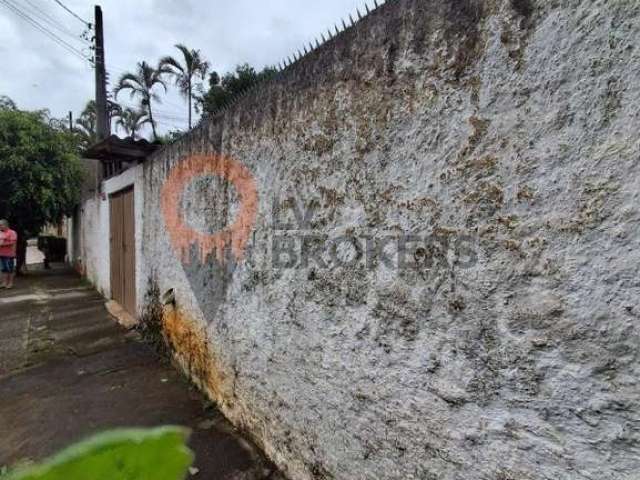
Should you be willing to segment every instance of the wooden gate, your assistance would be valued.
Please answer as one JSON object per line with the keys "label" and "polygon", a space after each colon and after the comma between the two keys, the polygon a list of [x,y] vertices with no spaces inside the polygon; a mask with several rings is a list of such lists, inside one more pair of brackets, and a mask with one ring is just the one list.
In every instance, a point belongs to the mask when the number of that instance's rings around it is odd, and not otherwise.
{"label": "wooden gate", "polygon": [[129,314],[136,316],[135,261],[135,225],[134,192],[133,187],[110,195],[110,248],[111,270],[111,293],[112,299],[119,303]]}

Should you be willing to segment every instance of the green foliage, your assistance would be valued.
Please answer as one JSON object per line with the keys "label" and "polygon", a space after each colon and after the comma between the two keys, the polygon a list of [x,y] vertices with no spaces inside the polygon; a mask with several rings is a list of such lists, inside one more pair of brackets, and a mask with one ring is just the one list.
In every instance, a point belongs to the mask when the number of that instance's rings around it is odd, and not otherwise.
{"label": "green foliage", "polygon": [[38,233],[45,224],[59,221],[63,216],[71,213],[79,198],[84,172],[78,153],[78,137],[64,129],[57,128],[45,111],[37,112],[27,112],[16,110],[0,109],[0,202],[0,217],[8,219],[19,232]]}
{"label": "green foliage", "polygon": [[174,46],[182,53],[182,63],[178,60],[170,56],[166,56],[160,60],[159,69],[164,73],[174,78],[175,84],[178,88],[183,96],[187,99],[188,109],[188,123],[190,129],[192,125],[192,102],[194,98],[194,90],[201,90],[201,84],[195,80],[200,79],[204,80],[209,67],[208,62],[203,59],[199,50],[190,49],[181,43]]}
{"label": "green foliage", "polygon": [[140,137],[139,133],[142,129],[144,125],[150,123],[150,120],[146,111],[125,108],[120,111],[117,115],[116,127],[124,130],[127,136],[131,136],[134,140]]}
{"label": "green foliage", "polygon": [[[74,133],[78,136],[78,140],[82,149],[87,149],[97,142],[97,108],[95,100],[89,100],[79,118],[75,121]],[[120,105],[108,99],[107,104],[107,112],[110,121],[116,118],[121,118],[123,114],[123,110]]]}
{"label": "green foliage", "polygon": [[166,82],[163,80],[163,76],[172,72],[166,66],[160,65],[156,68],[144,61],[137,64],[136,72],[125,73],[121,76],[114,90],[115,98],[123,91],[128,91],[131,99],[137,98],[140,103],[140,110],[144,111],[147,115],[152,128],[154,139],[158,139],[156,126],[156,122],[153,117],[152,102],[161,103],[161,98],[156,92],[157,87],[162,87],[166,94],[167,88]]}
{"label": "green foliage", "polygon": [[272,67],[266,67],[260,71],[246,63],[237,66],[234,71],[221,76],[215,71],[210,74],[208,88],[204,87],[200,81],[205,79],[210,66],[199,50],[189,48],[182,44],[174,45],[181,52],[179,57],[166,56],[160,59],[158,66],[154,67],[145,61],[139,62],[135,71],[121,76],[114,89],[115,98],[123,91],[128,91],[131,98],[139,100],[140,110],[146,113],[147,122],[151,125],[154,140],[163,143],[169,142],[176,136],[171,134],[163,136],[158,135],[152,104],[161,102],[158,86],[167,91],[167,84],[165,80],[171,79],[180,92],[187,101],[189,130],[192,124],[192,110],[206,114],[213,113],[256,84],[275,75],[278,69]]}
{"label": "green foliage", "polygon": [[79,136],[79,140],[83,149],[86,149],[97,142],[97,117],[96,104],[94,100],[88,102],[80,116],[76,121],[75,133]]}
{"label": "green foliage", "polygon": [[183,137],[185,134],[185,132],[177,129],[171,129],[165,135],[160,135],[156,143],[163,145],[171,144]]}
{"label": "green foliage", "polygon": [[41,465],[26,467],[8,475],[7,480],[181,480],[185,479],[194,458],[193,453],[185,446],[188,435],[187,430],[177,427],[165,427],[151,430],[120,430],[101,434],[67,449]]}
{"label": "green foliage", "polygon": [[15,110],[17,109],[16,105],[11,98],[8,97],[3,95],[0,95],[0,110]]}
{"label": "green foliage", "polygon": [[272,67],[265,67],[262,71],[258,72],[248,64],[243,64],[237,66],[234,72],[230,72],[226,74],[221,78],[217,72],[211,73],[209,80],[209,90],[200,97],[198,99],[203,110],[208,113],[213,113],[237,96],[250,88],[257,83],[274,75],[278,71]]}

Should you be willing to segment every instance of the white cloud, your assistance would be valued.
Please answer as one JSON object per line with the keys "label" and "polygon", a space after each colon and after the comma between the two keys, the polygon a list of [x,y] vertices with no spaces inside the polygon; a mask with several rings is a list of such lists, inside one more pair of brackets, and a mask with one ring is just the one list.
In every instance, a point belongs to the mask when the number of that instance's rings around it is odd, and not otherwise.
{"label": "white cloud", "polygon": [[[132,70],[141,59],[155,64],[162,55],[175,54],[174,43],[183,43],[192,48],[200,49],[216,71],[224,72],[245,61],[258,68],[276,63],[310,41],[359,6],[363,10],[363,0],[324,0],[320,2],[302,2],[298,0],[274,0],[267,2],[256,0],[182,0],[103,0],[102,7],[104,12],[107,67],[114,82],[124,70]],[[0,4],[0,60],[4,68],[0,80],[0,93],[12,97],[22,109],[49,108],[54,115],[64,118],[71,109],[77,116],[94,92],[93,70],[5,7]],[[63,10],[52,0],[9,0],[34,16],[53,18],[67,29],[79,35],[83,29],[83,24]],[[173,90],[159,108],[164,117],[162,131],[174,126],[185,127],[186,107],[178,93]],[[93,20],[93,3],[84,0],[62,0],[84,19]],[[54,30],[62,38],[88,53],[80,41]]]}

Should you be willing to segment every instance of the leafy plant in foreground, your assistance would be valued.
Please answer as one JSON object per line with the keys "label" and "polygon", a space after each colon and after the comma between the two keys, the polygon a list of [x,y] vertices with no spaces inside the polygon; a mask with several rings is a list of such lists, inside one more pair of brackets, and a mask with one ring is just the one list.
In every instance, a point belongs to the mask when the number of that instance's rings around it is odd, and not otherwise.
{"label": "leafy plant in foreground", "polygon": [[186,445],[188,430],[177,427],[163,427],[150,430],[117,430],[97,435],[87,440],[68,448],[42,464],[22,468],[1,477],[7,480],[184,480],[194,459],[194,455]]}

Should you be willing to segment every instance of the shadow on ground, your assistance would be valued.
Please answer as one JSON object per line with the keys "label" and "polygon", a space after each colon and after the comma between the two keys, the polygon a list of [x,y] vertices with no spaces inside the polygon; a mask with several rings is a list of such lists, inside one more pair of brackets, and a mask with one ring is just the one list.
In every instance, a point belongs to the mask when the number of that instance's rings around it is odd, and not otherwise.
{"label": "shadow on ground", "polygon": [[112,320],[104,308],[104,299],[67,268],[48,271],[34,271],[17,281],[17,289],[0,291],[0,444],[0,465],[12,465],[21,460],[39,460],[90,434],[117,427],[150,427],[164,425],[180,425],[192,428],[191,447],[195,452],[197,473],[193,478],[214,479],[282,479],[275,468],[223,418],[221,414],[170,365]]}

